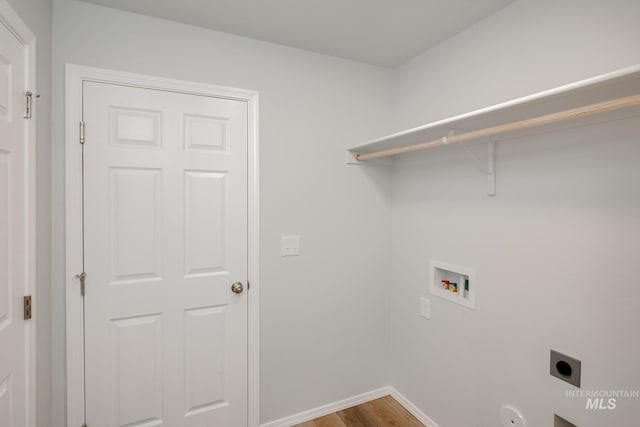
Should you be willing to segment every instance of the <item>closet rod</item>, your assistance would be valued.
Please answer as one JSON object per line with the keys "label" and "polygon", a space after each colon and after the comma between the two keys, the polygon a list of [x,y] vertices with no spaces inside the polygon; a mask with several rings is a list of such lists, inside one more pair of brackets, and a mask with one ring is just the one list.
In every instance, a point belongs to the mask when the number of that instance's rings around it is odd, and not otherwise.
{"label": "closet rod", "polygon": [[354,157],[360,161],[378,158],[455,143],[483,138],[487,138],[507,133],[559,122],[593,115],[640,105],[640,94],[624,97],[550,114],[496,126],[454,135],[412,145],[362,154],[358,154]]}

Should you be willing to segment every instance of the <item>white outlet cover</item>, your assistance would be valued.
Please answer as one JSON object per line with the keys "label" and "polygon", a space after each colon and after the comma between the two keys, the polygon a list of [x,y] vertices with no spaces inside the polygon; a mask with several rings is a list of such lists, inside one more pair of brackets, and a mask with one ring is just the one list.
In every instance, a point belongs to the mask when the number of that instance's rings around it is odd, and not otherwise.
{"label": "white outlet cover", "polygon": [[422,297],[421,300],[421,308],[420,313],[423,318],[427,319],[431,319],[431,300],[424,297]]}
{"label": "white outlet cover", "polygon": [[500,410],[500,414],[501,422],[503,427],[525,427],[527,426],[525,418],[519,410],[513,406],[509,405],[503,405]]}
{"label": "white outlet cover", "polygon": [[281,257],[294,256],[300,256],[300,236],[281,236]]}

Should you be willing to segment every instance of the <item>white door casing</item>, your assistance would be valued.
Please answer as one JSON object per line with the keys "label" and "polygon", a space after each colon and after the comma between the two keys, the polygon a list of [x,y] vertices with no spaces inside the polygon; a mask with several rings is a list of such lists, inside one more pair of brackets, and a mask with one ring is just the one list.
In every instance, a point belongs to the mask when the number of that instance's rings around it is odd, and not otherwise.
{"label": "white door casing", "polygon": [[[83,357],[76,352],[85,345],[85,373],[69,372],[69,406],[68,425],[81,425],[85,417],[88,425],[244,426],[257,424],[257,338],[257,264],[255,242],[257,207],[255,131],[255,94],[204,87],[160,79],[68,66],[68,84],[75,86],[81,78],[82,115],[85,124],[84,165],[84,270],[87,274],[84,301],[84,344],[80,339],[83,332],[70,323],[82,314],[78,279],[69,278],[68,296],[68,353],[69,370]],[[82,235],[76,224],[75,233],[68,229],[68,257],[82,254]],[[68,277],[83,270],[81,262],[68,258]],[[230,291],[232,282],[243,281],[246,291],[238,295]],[[78,173],[77,157],[68,167],[68,180]],[[67,206],[81,207],[76,199],[67,201]],[[94,77],[109,75],[109,81]],[[247,277],[252,289],[247,293]]]}
{"label": "white door casing", "polygon": [[34,254],[35,230],[34,214],[35,200],[35,132],[34,119],[25,119],[26,91],[35,91],[34,85],[35,69],[33,36],[5,1],[0,2],[0,426],[19,427],[35,425],[35,318],[23,320],[23,297],[30,294],[35,302],[34,288],[35,260]]}

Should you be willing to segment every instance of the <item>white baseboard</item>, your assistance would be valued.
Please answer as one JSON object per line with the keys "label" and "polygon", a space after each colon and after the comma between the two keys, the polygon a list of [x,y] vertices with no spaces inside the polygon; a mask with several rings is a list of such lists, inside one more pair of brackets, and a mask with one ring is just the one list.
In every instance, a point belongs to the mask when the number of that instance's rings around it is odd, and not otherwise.
{"label": "white baseboard", "polygon": [[290,416],[263,424],[259,427],[289,427],[293,425],[301,423],[339,411],[373,400],[386,396],[391,395],[391,388],[387,386],[339,401],[325,405]]}
{"label": "white baseboard", "polygon": [[390,386],[389,387],[391,391],[390,395],[408,411],[427,427],[439,427],[439,425],[423,412],[403,395],[394,388]]}
{"label": "white baseboard", "polygon": [[387,396],[391,396],[420,421],[428,427],[440,427],[434,421],[420,410],[403,395],[399,393],[396,389],[390,386],[387,386],[365,393],[296,414],[263,424],[259,427],[289,427],[296,424],[302,423],[373,400]]}

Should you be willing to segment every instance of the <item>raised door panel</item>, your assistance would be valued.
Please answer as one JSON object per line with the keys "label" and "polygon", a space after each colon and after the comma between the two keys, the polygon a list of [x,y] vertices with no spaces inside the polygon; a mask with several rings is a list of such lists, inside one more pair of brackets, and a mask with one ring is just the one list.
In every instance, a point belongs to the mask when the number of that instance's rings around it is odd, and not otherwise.
{"label": "raised door panel", "polygon": [[112,376],[115,380],[114,389],[114,417],[118,426],[127,427],[149,427],[163,424],[162,403],[163,386],[162,377],[162,318],[160,313],[146,316],[112,320],[111,325],[112,332],[113,370]]}
{"label": "raised door panel", "polygon": [[228,405],[225,399],[224,381],[225,363],[224,357],[225,351],[225,306],[185,310],[185,412],[187,416],[198,414]]}
{"label": "raised door panel", "polygon": [[225,274],[226,242],[225,230],[226,204],[226,193],[225,172],[218,173],[187,171],[184,178],[185,186],[184,204],[185,208],[185,263],[187,275],[198,274]]}
{"label": "raised door panel", "polygon": [[158,111],[128,108],[110,107],[111,131],[111,143],[125,147],[153,147],[157,148],[161,147],[162,112]]}
{"label": "raised door panel", "polygon": [[201,116],[193,115],[184,115],[185,142],[185,148],[189,149],[217,151],[225,151],[228,149],[229,129],[227,118]]}
{"label": "raised door panel", "polygon": [[111,231],[111,253],[113,277],[113,284],[118,284],[154,280],[161,279],[162,242],[161,229],[162,216],[161,211],[161,184],[162,170],[154,169],[130,168],[111,168],[110,173],[111,197],[110,201]]}

